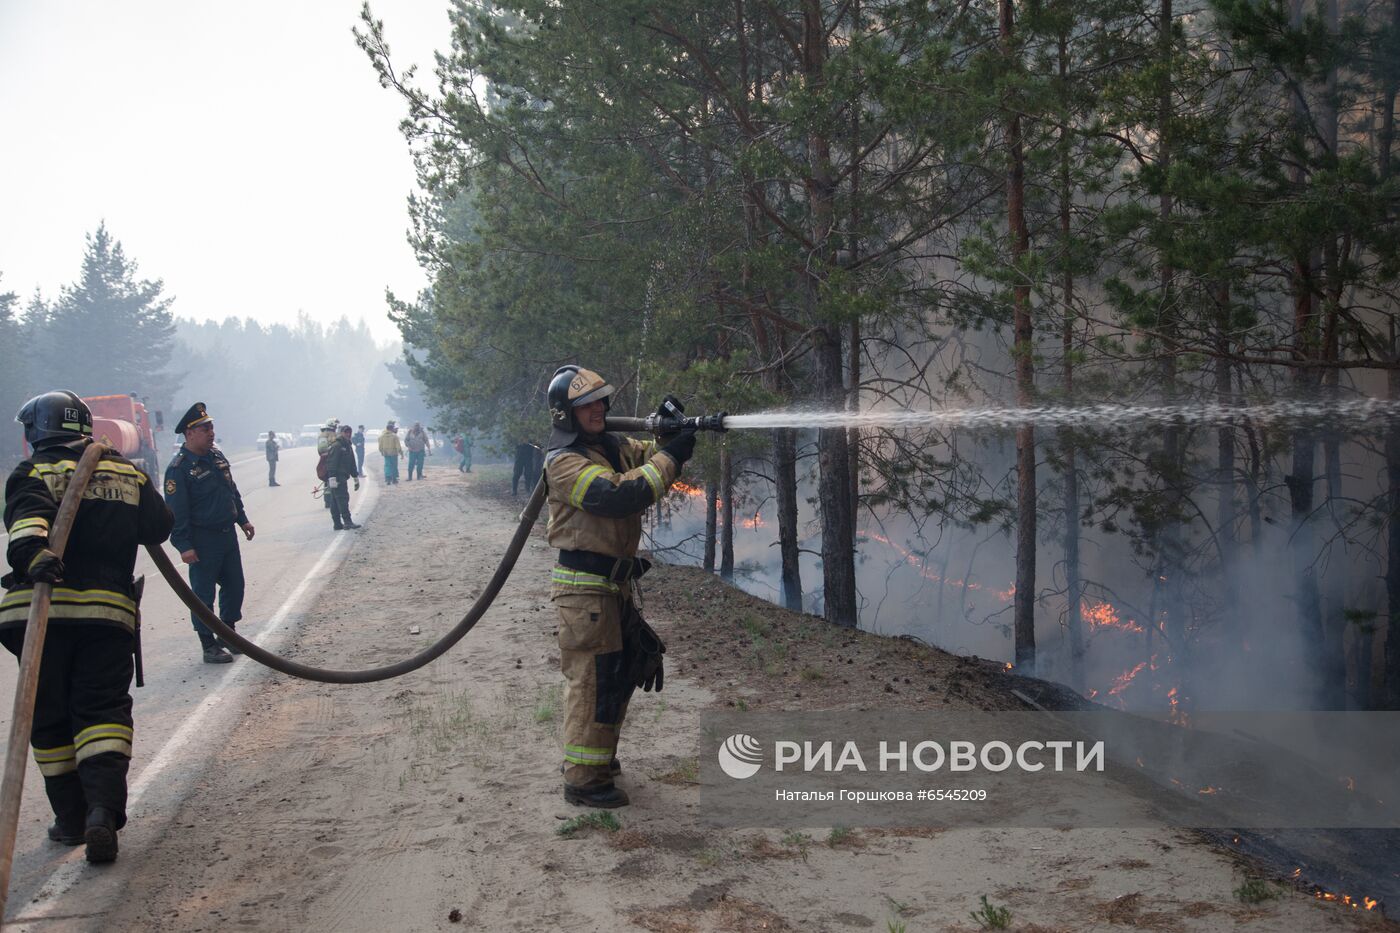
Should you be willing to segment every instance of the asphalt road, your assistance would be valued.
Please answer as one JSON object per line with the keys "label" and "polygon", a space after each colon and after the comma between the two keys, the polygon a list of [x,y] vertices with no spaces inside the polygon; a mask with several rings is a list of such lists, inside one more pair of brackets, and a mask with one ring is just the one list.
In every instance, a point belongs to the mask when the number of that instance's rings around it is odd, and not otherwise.
{"label": "asphalt road", "polygon": [[[198,792],[198,777],[207,766],[207,757],[242,717],[241,700],[279,676],[242,657],[227,665],[205,665],[187,612],[142,551],[135,571],[148,577],[142,612],[142,641],[146,687],[134,690],[135,750],[130,777],[129,827],[122,835],[122,843],[160,834],[178,802]],[[313,497],[315,449],[306,447],[283,451],[278,472],[279,488],[268,488],[263,457],[236,456],[231,461],[256,538],[240,542],[248,588],[239,631],[273,651],[299,623],[299,616],[346,552],[350,532],[335,532],[321,499]],[[73,917],[95,914],[105,899],[127,895],[98,869],[85,865],[81,847],[71,849],[49,841],[44,833],[52,817],[32,758],[26,778],[6,920]],[[8,736],[17,665],[8,657],[0,658],[1,736]],[[369,517],[379,489],[370,480],[352,498],[352,516],[361,524]],[[62,896],[81,880],[82,898]],[[169,543],[166,552],[181,566]]]}

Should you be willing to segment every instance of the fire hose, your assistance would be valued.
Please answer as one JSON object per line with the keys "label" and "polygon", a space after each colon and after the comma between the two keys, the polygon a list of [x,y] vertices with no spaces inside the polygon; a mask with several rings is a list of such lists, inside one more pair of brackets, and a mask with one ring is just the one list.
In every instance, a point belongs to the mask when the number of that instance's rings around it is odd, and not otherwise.
{"label": "fire hose", "polygon": [[374,682],[393,678],[423,667],[449,650],[471,630],[489,608],[510,575],[544,503],[546,486],[542,475],[521,515],[519,524],[511,541],[490,580],[458,623],[438,641],[417,654],[393,664],[356,671],[322,669],[286,659],[259,646],[225,624],[191,590],[160,545],[147,545],[147,551],[168,584],[185,605],[215,634],[261,664],[288,675],[317,682],[346,684]]}
{"label": "fire hose", "polygon": [[[211,631],[255,661],[285,674],[312,681],[343,684],[376,682],[400,676],[424,666],[447,652],[473,628],[494,601],[507,580],[542,509],[546,494],[546,486],[542,475],[520,516],[520,522],[510,543],[486,586],[456,625],[440,639],[419,653],[396,663],[357,671],[323,669],[293,661],[264,649],[229,627],[195,595],[161,546],[146,546],[157,568],[178,597]],[[716,415],[685,418],[664,418],[654,414],[643,418],[611,417],[606,419],[607,429],[614,431],[667,434],[686,429],[724,431],[725,412]]]}
{"label": "fire hose", "polygon": [[[519,524],[491,579],[458,623],[438,641],[417,654],[396,663],[358,671],[329,670],[295,662],[263,649],[222,622],[193,592],[160,545],[147,545],[147,550],[158,570],[184,604],[215,634],[261,664],[291,676],[326,683],[368,683],[394,678],[422,667],[446,653],[471,630],[494,601],[508,579],[547,497],[543,473],[521,514]],[[22,652],[0,794],[0,926],[3,922],[13,863],[13,855],[38,678],[52,592],[51,584],[35,583]],[[62,557],[77,511],[100,457],[108,448],[99,443],[90,443],[82,455],[70,479],[49,535],[50,549]],[[716,415],[687,418],[663,418],[654,414],[644,418],[608,417],[607,428],[614,431],[666,434],[686,429],[724,431],[724,413]]]}

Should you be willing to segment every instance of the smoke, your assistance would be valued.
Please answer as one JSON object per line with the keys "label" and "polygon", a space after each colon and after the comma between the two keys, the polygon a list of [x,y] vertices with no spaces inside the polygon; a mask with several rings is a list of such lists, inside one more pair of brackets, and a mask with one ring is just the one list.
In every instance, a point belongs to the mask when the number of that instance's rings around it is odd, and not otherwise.
{"label": "smoke", "polygon": [[[1083,579],[1084,695],[1114,708],[1142,711],[1305,709],[1315,700],[1317,645],[1298,623],[1297,586],[1290,549],[1294,530],[1285,486],[1265,469],[1254,509],[1241,508],[1238,551],[1227,574],[1216,555],[1216,537],[1226,532],[1199,521],[1188,528],[1186,545],[1196,556],[1175,570],[1187,579],[1169,582],[1160,557],[1120,530],[1081,526],[1081,575]],[[917,516],[900,509],[863,509],[855,546],[860,628],[889,636],[909,636],[955,653],[1011,662],[1015,563],[1013,527],[1009,521],[959,522],[941,514]],[[1362,621],[1380,601],[1381,554],[1355,531],[1337,535],[1336,525],[1357,519],[1351,512],[1318,527],[1317,574],[1335,593],[1323,610],[1329,624],[1346,626],[1347,650],[1360,656],[1370,635]],[[1062,531],[1054,470],[1042,468],[1036,623],[1038,676],[1072,683]],[[734,542],[737,586],[775,603],[781,600],[776,508],[767,480],[755,480],[736,491]],[[705,495],[692,485],[669,497],[651,529],[652,544],[667,561],[699,565],[704,547]],[[821,613],[820,543],[811,434],[807,435],[798,479],[804,610]],[[1010,488],[1012,452],[1002,430],[987,429],[959,452],[977,466],[989,487]],[[1168,639],[1168,583],[1181,587],[1185,635],[1179,644]],[[1347,476],[1376,476],[1375,456],[1356,443],[1345,445]],[[1217,492],[1201,482],[1192,505],[1203,512]],[[1354,406],[1330,406],[1328,411],[1375,412],[1382,407],[1363,399]],[[1308,411],[1308,405],[1253,406],[1255,413]],[[812,418],[851,418],[848,413],[801,413]],[[928,435],[928,445],[948,442]]]}

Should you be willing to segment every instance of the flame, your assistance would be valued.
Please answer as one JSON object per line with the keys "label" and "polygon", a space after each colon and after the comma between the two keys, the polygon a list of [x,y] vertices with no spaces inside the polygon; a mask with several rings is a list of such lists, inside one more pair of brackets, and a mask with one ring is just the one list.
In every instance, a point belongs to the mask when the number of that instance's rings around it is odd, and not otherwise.
{"label": "flame", "polygon": [[1139,662],[1136,666],[1120,675],[1115,680],[1108,692],[1110,696],[1118,696],[1143,669],[1147,667],[1148,662]]}
{"label": "flame", "polygon": [[1316,899],[1333,902],[1338,902],[1354,909],[1372,910],[1380,903],[1375,899],[1364,896],[1358,901],[1346,894],[1340,895],[1318,889],[1314,894]]}
{"label": "flame", "polygon": [[1142,634],[1145,630],[1134,619],[1122,620],[1118,611],[1112,604],[1105,602],[1095,604],[1090,602],[1086,599],[1081,601],[1081,617],[1088,623],[1091,628],[1111,628],[1131,633]]}
{"label": "flame", "polygon": [[1177,686],[1172,686],[1167,695],[1169,706],[1169,720],[1175,724],[1183,726],[1189,726],[1189,717],[1180,704],[1179,689]]}
{"label": "flame", "polygon": [[1355,791],[1355,781],[1353,777],[1345,776],[1339,778],[1339,783],[1340,781],[1347,791]]}
{"label": "flame", "polygon": [[1197,791],[1198,795],[1213,795],[1219,792],[1219,788],[1212,786],[1209,786],[1202,788]]}
{"label": "flame", "polygon": [[705,496],[705,491],[702,487],[691,485],[677,479],[671,485],[671,489],[688,497],[701,497]]}
{"label": "flame", "polygon": [[761,513],[756,512],[752,518],[741,520],[740,525],[745,528],[755,529],[765,527],[767,523],[762,520]]}

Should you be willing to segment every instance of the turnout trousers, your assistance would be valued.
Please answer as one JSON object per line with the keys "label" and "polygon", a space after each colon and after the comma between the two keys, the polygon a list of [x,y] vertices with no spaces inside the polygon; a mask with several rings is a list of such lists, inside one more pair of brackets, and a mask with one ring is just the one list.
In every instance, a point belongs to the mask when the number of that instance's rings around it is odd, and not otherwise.
{"label": "turnout trousers", "polygon": [[628,677],[622,625],[628,614],[625,610],[631,594],[591,591],[555,595],[554,600],[560,615],[558,641],[565,684],[563,738],[565,784],[577,787],[597,787],[611,784],[610,762],[616,756],[620,732],[634,687]]}
{"label": "turnout trousers", "polygon": [[[134,669],[132,633],[117,626],[55,622],[47,630],[41,661],[30,742],[53,811],[61,828],[80,835],[89,810],[100,805],[116,815],[118,830],[126,823],[127,777],[133,737],[132,698],[129,691]],[[23,625],[0,631],[0,642],[19,659],[24,639]]]}
{"label": "turnout trousers", "polygon": [[[218,618],[232,628],[242,617],[241,609],[245,591],[245,581],[236,527],[230,526],[223,529],[194,527],[192,535],[198,558],[196,563],[189,565],[189,579],[191,590],[213,611],[215,604],[216,586],[218,590]],[[211,647],[217,640],[214,635],[193,613],[190,621],[204,648]]]}

